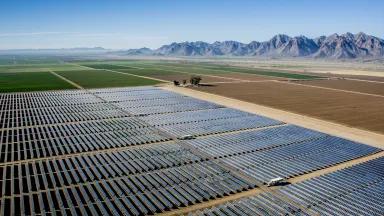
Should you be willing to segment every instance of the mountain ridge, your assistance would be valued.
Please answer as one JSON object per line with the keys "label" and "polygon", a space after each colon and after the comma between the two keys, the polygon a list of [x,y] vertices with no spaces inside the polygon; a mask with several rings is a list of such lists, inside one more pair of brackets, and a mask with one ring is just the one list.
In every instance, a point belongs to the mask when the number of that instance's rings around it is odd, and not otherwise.
{"label": "mountain ridge", "polygon": [[317,38],[309,38],[303,35],[293,37],[283,34],[276,35],[269,40],[261,42],[257,41],[252,41],[249,43],[243,43],[236,41],[218,41],[211,43],[202,41],[173,43],[164,45],[157,49],[139,48],[141,49],[131,49],[120,52],[120,54],[131,55],[173,56],[245,56],[278,57],[299,57],[320,58],[343,59],[370,58],[384,58],[384,40],[380,38],[361,32],[354,34],[348,32],[340,35],[336,33],[328,36],[321,36]]}

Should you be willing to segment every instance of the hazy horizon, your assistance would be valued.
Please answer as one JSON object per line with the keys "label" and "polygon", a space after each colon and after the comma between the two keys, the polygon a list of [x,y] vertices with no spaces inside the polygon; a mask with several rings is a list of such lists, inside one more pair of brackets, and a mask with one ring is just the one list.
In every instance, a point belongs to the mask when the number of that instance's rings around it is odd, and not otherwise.
{"label": "hazy horizon", "polygon": [[101,47],[109,49],[124,49],[145,47],[152,48],[157,48],[164,44],[187,41],[203,41],[211,43],[215,41],[233,40],[248,43],[254,40],[261,41],[268,40],[276,34],[286,34],[290,36],[304,35],[313,38],[323,35],[363,32],[381,38],[384,34],[384,1],[323,1],[314,3],[300,0],[290,1],[267,1],[263,0],[253,1],[220,1],[214,0],[206,2],[200,0],[186,3],[167,0],[159,1],[76,1],[72,0],[64,1],[48,1],[40,0],[34,1],[15,1],[1,1],[0,6],[0,49],[42,49],[88,47]]}

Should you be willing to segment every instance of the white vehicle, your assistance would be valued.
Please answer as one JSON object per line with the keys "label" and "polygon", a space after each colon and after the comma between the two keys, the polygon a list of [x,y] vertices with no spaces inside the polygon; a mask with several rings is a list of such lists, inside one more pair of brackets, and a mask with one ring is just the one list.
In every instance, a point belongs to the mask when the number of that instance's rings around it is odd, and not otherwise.
{"label": "white vehicle", "polygon": [[276,178],[275,178],[268,181],[267,185],[268,187],[273,186],[279,185],[280,184],[285,183],[285,179],[280,177]]}

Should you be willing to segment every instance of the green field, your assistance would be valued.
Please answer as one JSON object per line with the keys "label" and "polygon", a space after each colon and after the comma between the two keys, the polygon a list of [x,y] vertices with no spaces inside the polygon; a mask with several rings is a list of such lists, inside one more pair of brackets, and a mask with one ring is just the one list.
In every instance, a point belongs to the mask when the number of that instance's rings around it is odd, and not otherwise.
{"label": "green field", "polygon": [[[212,75],[218,76],[235,72],[237,73],[252,74],[259,76],[280,77],[294,79],[309,79],[320,78],[317,76],[288,72],[275,69],[262,69],[238,67],[208,63],[167,61],[157,60],[118,60],[106,61],[100,60],[67,62],[57,59],[40,57],[36,59],[30,58],[17,58],[9,57],[0,58],[0,88],[1,92],[46,90],[74,88],[73,86],[65,81],[58,78],[48,72],[52,71],[85,88],[121,87],[126,86],[132,86],[153,85],[161,82],[150,78],[157,78],[162,79],[162,76],[167,76],[191,74]],[[148,79],[134,76],[132,75],[138,75],[148,77]],[[126,74],[117,73],[115,72],[121,72]]]}
{"label": "green field", "polygon": [[31,73],[25,72],[19,72],[17,73],[0,73],[0,92],[10,92],[31,91],[50,90],[69,89],[73,89],[74,87],[68,83],[57,77],[48,72],[35,72]]}
{"label": "green field", "polygon": [[[160,72],[158,73],[163,73],[165,76],[166,72],[170,73],[168,74],[177,73],[204,74],[217,75],[234,72],[258,75],[265,76],[285,78],[294,79],[309,79],[322,78],[317,76],[295,73],[288,72],[276,70],[258,69],[245,68],[237,67],[222,65],[216,65],[204,63],[199,64],[197,63],[178,63],[160,62],[162,61],[154,62],[155,61],[149,62],[142,61],[140,62],[130,62],[126,63],[116,62],[109,62],[109,65],[114,65],[119,66],[124,64],[125,67],[134,67],[141,68],[149,70],[155,70]],[[137,70],[133,70],[130,73],[140,74],[141,72],[144,76],[148,72]]]}
{"label": "green field", "polygon": [[82,64],[83,66],[95,69],[105,69],[110,70],[125,69],[123,70],[130,69],[135,70],[138,68],[135,68],[127,66],[123,66],[111,64]]}
{"label": "green field", "polygon": [[66,64],[21,64],[19,65],[0,65],[0,73],[9,72],[37,72],[35,71],[41,72],[58,71],[77,70],[84,70],[85,68],[78,65]]}
{"label": "green field", "polygon": [[85,88],[96,88],[113,87],[136,86],[154,85],[160,83],[159,81],[148,79],[138,77],[126,74],[121,74],[113,72],[102,70],[82,70],[80,71],[61,71],[56,73],[72,81]]}

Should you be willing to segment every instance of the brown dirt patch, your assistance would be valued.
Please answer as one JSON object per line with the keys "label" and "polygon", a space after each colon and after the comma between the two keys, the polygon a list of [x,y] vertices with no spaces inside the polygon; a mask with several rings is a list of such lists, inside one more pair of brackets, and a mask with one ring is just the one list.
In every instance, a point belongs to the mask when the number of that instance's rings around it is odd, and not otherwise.
{"label": "brown dirt patch", "polygon": [[384,83],[379,83],[365,82],[350,80],[310,80],[306,81],[300,81],[294,82],[299,84],[317,86],[331,88],[344,90],[353,91],[364,93],[375,94],[380,95],[384,95]]}
{"label": "brown dirt patch", "polygon": [[271,77],[265,76],[261,76],[252,74],[238,73],[227,73],[223,74],[219,74],[216,76],[225,77],[234,78],[243,80],[252,81],[272,80],[284,80],[288,78],[275,77],[269,76]]}
{"label": "brown dirt patch", "polygon": [[213,87],[200,87],[195,89],[224,96],[263,105],[268,106],[325,120],[336,122],[354,127],[366,129],[382,133],[384,132],[384,117],[383,113],[384,99],[379,97],[355,94],[331,90],[308,87],[300,85],[292,85],[287,83],[273,82],[260,82],[256,83],[243,83],[219,84]]}
{"label": "brown dirt patch", "polygon": [[384,82],[384,77],[371,76],[363,75],[353,75],[341,74],[325,73],[307,72],[296,72],[298,73],[310,75],[320,76],[327,77],[347,78],[351,79],[355,79],[371,81]]}

